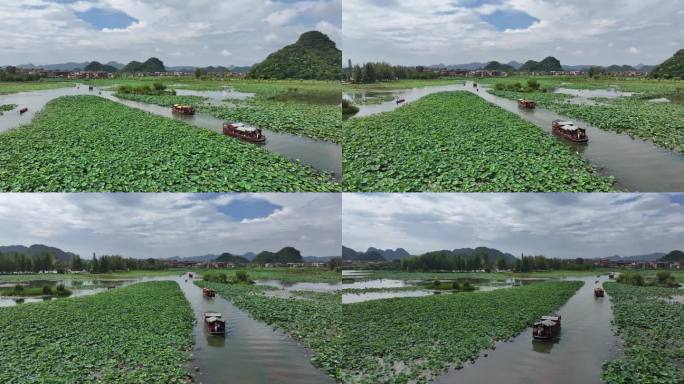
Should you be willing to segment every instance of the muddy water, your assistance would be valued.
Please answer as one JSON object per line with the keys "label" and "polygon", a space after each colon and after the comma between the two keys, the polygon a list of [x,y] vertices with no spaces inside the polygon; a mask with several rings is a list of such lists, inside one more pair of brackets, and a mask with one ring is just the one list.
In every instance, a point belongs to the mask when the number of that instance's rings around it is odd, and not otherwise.
{"label": "muddy water", "polygon": [[[584,121],[563,116],[551,111],[538,108],[534,110],[519,109],[516,101],[494,96],[481,87],[475,89],[469,81],[466,86],[461,83],[447,86],[428,87],[402,91],[393,93],[398,97],[405,98],[409,103],[427,95],[438,92],[463,90],[468,91],[508,111],[513,113],[551,133],[551,122],[556,119],[571,120],[586,129],[590,140],[588,144],[577,144],[557,138],[580,154],[604,174],[616,177],[616,188],[620,190],[648,192],[671,192],[684,191],[684,155],[657,147],[649,142],[626,135],[599,129]],[[394,101],[373,105],[359,106],[360,110],[356,116],[364,116],[393,110],[398,107]],[[595,90],[587,92],[599,92]]]}
{"label": "muddy water", "polygon": [[[198,367],[197,382],[206,384],[231,382],[248,384],[280,382],[287,383],[335,383],[332,379],[311,365],[309,353],[304,347],[281,332],[275,331],[265,324],[251,319],[247,313],[238,309],[228,301],[218,297],[214,299],[204,299],[200,288],[194,285],[190,278],[187,282],[180,278],[176,280],[193,308],[197,321],[193,330],[194,346],[194,366]],[[201,320],[203,313],[208,311],[221,312],[226,320],[227,332],[225,338],[207,335]]]}
{"label": "muddy water", "polygon": [[435,294],[433,291],[425,290],[412,290],[408,291],[390,291],[378,292],[356,293],[346,293],[342,295],[342,304],[349,304],[367,301],[392,298],[409,297],[418,297],[429,296]]}
{"label": "muddy water", "polygon": [[[164,117],[178,119],[197,127],[204,128],[221,133],[224,121],[206,114],[198,113],[193,116],[184,116],[171,113],[170,108],[139,102],[120,99],[113,96],[113,91],[107,91],[96,89],[90,92],[87,86],[82,85],[78,88],[74,87],[0,95],[0,104],[17,104],[18,108],[12,111],[7,112],[0,116],[0,132],[30,123],[35,114],[43,108],[48,101],[61,96],[82,95],[86,94],[100,96],[127,106],[143,110]],[[269,151],[280,154],[293,161],[300,162],[317,170],[329,173],[337,180],[341,180],[341,146],[333,143],[310,139],[305,137],[275,132],[265,129],[263,131],[267,138],[266,142],[262,147]],[[222,97],[224,91],[196,91],[178,90],[179,94],[190,94],[216,98]],[[17,110],[22,107],[28,107],[29,111],[20,116]]]}
{"label": "muddy water", "polygon": [[[530,327],[510,342],[498,343],[494,351],[485,351],[489,357],[479,357],[473,365],[467,365],[461,370],[454,370],[435,379],[435,383],[483,384],[496,383],[529,384],[601,383],[601,362],[617,357],[621,353],[619,341],[613,334],[611,327],[612,314],[610,299],[608,295],[603,298],[593,298],[596,277],[568,278],[568,280],[585,280],[584,286],[557,312],[562,316],[562,329],[560,339],[554,343],[533,341]],[[605,276],[598,279],[602,283],[608,280]]]}

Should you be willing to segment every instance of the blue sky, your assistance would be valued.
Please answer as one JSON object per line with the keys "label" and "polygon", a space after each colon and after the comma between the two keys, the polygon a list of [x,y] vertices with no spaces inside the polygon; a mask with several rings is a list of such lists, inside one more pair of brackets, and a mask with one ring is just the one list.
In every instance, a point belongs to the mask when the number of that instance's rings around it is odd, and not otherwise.
{"label": "blue sky", "polygon": [[48,64],[73,61],[79,62],[96,60],[105,63],[111,61],[126,63],[132,60],[143,61],[152,56],[160,58],[165,64],[173,66],[180,65],[249,65],[259,62],[272,52],[296,41],[300,34],[310,30],[318,30],[329,35],[335,42],[341,43],[341,0],[296,0],[282,1],[260,0],[235,0],[218,2],[211,0],[119,0],[65,1],[31,0],[30,4],[23,0],[5,0],[0,3],[0,65],[35,64]]}
{"label": "blue sky", "polygon": [[341,239],[341,197],[337,194],[314,193],[296,194],[160,194],[130,193],[74,194],[0,194],[0,244],[47,244],[84,255],[96,254],[120,254],[132,257],[155,257],[188,256],[227,252],[242,254],[246,252],[276,251],[285,246],[293,246],[301,251],[303,255],[330,256],[340,255]]}
{"label": "blue sky", "polygon": [[495,248],[514,254],[542,254],[552,257],[570,258],[581,257],[605,257],[617,254],[625,256],[684,249],[684,194],[558,193],[474,194],[345,194],[343,198],[343,245],[362,251],[371,246],[384,249],[402,247],[414,254],[435,250],[483,246]]}
{"label": "blue sky", "polygon": [[344,61],[350,59],[354,62],[380,61],[408,65],[453,64],[495,61],[500,62],[538,60],[551,55],[568,65],[589,64],[603,65],[618,64],[658,64],[684,46],[684,29],[681,21],[684,17],[684,2],[668,0],[654,0],[645,2],[641,0],[604,1],[564,0],[344,0],[343,5],[343,43]]}
{"label": "blue sky", "polygon": [[90,24],[98,30],[102,30],[106,28],[113,29],[123,29],[139,21],[138,20],[121,11],[110,9],[92,8],[83,12],[75,12],[78,18]]}

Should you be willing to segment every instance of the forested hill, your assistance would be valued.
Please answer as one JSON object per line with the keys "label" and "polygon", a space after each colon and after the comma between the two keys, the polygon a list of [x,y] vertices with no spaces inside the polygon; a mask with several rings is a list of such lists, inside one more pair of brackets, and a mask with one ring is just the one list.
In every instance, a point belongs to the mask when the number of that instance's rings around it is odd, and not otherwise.
{"label": "forested hill", "polygon": [[287,46],[271,54],[262,62],[254,66],[249,73],[249,77],[256,78],[283,79],[340,80],[342,73],[341,66],[342,54],[333,41],[326,35],[317,31],[310,31],[301,35],[296,43]]}

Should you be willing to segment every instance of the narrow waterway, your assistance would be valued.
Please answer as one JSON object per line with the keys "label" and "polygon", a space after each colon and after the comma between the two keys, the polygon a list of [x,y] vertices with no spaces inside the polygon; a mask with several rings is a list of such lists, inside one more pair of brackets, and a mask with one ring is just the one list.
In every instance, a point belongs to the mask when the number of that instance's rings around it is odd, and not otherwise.
{"label": "narrow waterway", "polygon": [[[176,280],[193,308],[197,321],[193,330],[194,345],[193,349],[194,357],[193,365],[200,369],[196,374],[196,382],[205,384],[235,382],[249,384],[282,382],[287,383],[334,383],[334,380],[313,366],[310,361],[310,353],[300,344],[281,332],[275,331],[265,324],[254,320],[246,313],[219,296],[213,299],[204,298],[200,288],[193,284],[191,279],[180,278]],[[202,317],[204,312],[210,311],[221,312],[226,321],[227,333],[225,337],[211,336],[205,332]]]}
{"label": "narrow waterway", "polygon": [[[600,129],[584,121],[561,115],[551,111],[542,109],[528,110],[519,108],[516,101],[507,99],[490,94],[485,87],[474,88],[471,82],[442,86],[428,87],[388,92],[396,97],[406,99],[406,104],[433,93],[448,91],[468,91],[538,126],[550,134],[552,121],[558,119],[575,121],[578,126],[586,128],[589,139],[588,144],[578,144],[557,138],[580,154],[597,168],[602,174],[611,175],[616,178],[616,188],[620,190],[648,192],[671,192],[684,191],[684,155],[658,147],[652,143],[626,135]],[[365,116],[393,110],[401,106],[393,100],[373,105],[359,105],[359,112],[352,118]],[[573,92],[581,97],[593,97],[599,94],[605,97],[609,95],[616,97],[622,94],[609,91],[594,90]],[[346,93],[345,98],[352,97]],[[593,92],[589,96],[586,92]]]}
{"label": "narrow waterway", "polygon": [[[101,288],[85,289],[91,283],[103,284],[110,286],[122,287],[132,284],[147,281],[176,281],[192,308],[195,315],[195,323],[193,329],[193,360],[187,365],[194,373],[196,378],[195,382],[205,384],[221,384],[229,382],[250,384],[273,383],[334,383],[334,380],[312,365],[310,361],[311,353],[301,344],[282,332],[273,329],[265,323],[252,319],[248,313],[239,309],[218,295],[213,299],[205,299],[201,290],[187,274],[182,276],[160,276],[123,280],[100,280],[96,282],[82,282],[66,280],[52,283],[63,283],[69,288],[78,291],[69,298],[61,298],[53,300],[69,300],[74,297],[101,293],[109,288]],[[221,312],[226,322],[226,337],[211,336],[204,330],[203,313],[210,312]],[[0,306],[18,305],[14,300],[2,298]],[[39,298],[28,299],[23,303],[44,301]],[[42,281],[32,281],[29,285],[42,285]],[[75,288],[82,285],[84,289]]]}
{"label": "narrow waterway", "polygon": [[[87,95],[93,95],[102,97],[115,102],[160,116],[180,120],[194,126],[222,133],[223,120],[204,113],[197,113],[192,116],[173,114],[170,108],[141,102],[120,99],[114,96],[114,91],[96,89],[89,91],[87,86],[81,84],[78,88],[72,87],[0,95],[0,104],[18,104],[15,110],[4,113],[0,118],[0,132],[15,128],[21,125],[29,124],[34,116],[50,101],[60,96]],[[342,149],[340,145],[333,143],[290,134],[273,132],[267,129],[262,129],[267,139],[262,146],[265,150],[283,155],[293,161],[302,163],[320,171],[328,173],[336,180],[340,180],[342,175],[341,164]],[[198,91],[178,90],[179,94],[208,97],[210,101],[219,102],[218,99],[233,93],[226,91]],[[28,111],[23,114],[19,114],[18,110],[23,107],[28,107]],[[255,145],[246,143],[244,145]]]}
{"label": "narrow waterway", "polygon": [[435,383],[483,384],[498,383],[523,384],[546,384],[551,383],[562,384],[581,383],[586,384],[601,383],[601,364],[620,355],[620,342],[611,329],[612,314],[610,298],[607,294],[602,298],[595,298],[592,293],[598,279],[600,285],[609,279],[605,276],[568,278],[567,280],[582,280],[586,284],[556,312],[561,315],[561,338],[555,342],[547,342],[533,341],[531,328],[528,328],[510,342],[497,343],[495,350],[483,351],[473,365],[469,364],[460,370],[451,370],[446,374],[435,379]]}

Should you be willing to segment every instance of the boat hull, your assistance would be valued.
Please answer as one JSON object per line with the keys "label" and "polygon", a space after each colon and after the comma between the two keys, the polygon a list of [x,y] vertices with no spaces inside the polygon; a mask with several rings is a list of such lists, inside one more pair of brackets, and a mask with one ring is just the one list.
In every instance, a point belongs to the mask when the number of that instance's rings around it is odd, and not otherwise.
{"label": "boat hull", "polygon": [[570,141],[581,144],[588,143],[588,138],[586,135],[581,137],[578,137],[576,133],[571,133],[564,130],[559,127],[554,126],[552,129],[553,133],[569,141]]}

